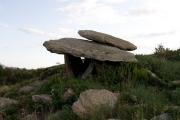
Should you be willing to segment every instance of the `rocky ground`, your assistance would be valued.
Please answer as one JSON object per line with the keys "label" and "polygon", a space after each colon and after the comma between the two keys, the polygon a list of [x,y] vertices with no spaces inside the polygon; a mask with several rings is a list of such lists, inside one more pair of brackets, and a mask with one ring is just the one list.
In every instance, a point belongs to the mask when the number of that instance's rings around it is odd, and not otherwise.
{"label": "rocky ground", "polygon": [[65,55],[65,65],[60,65],[42,69],[30,70],[4,67],[0,66],[0,120],[180,120],[180,62],[179,52],[177,51],[171,56],[174,51],[170,51],[171,54],[165,49],[154,54],[150,55],[135,55],[127,51],[135,50],[137,47],[130,42],[99,32],[88,30],[78,31],[81,36],[90,40],[71,38],[65,38],[58,40],[48,41],[44,43],[44,46],[51,52]]}
{"label": "rocky ground", "polygon": [[[160,77],[163,73],[154,72],[153,75],[145,70],[149,66],[143,67],[146,63],[150,58],[146,60],[146,56],[136,56],[140,62],[142,60],[146,62],[142,63],[140,68],[136,65],[126,65],[124,64],[120,65],[118,69],[119,73],[114,73],[115,69],[111,72],[105,71],[97,76],[90,76],[86,79],[82,80],[78,78],[64,78],[62,73],[59,71],[63,71],[63,66],[57,68],[57,66],[41,70],[40,74],[31,79],[21,81],[14,84],[1,84],[0,91],[0,118],[3,120],[20,120],[18,119],[27,120],[79,120],[83,119],[96,120],[102,120],[106,119],[113,120],[120,120],[124,119],[129,120],[142,120],[140,119],[155,120],[159,119],[166,120],[178,120],[180,117],[180,110],[179,106],[180,94],[180,88],[169,83],[179,83],[177,82],[171,82],[166,80],[164,81],[167,85],[163,86],[157,82],[156,84],[153,84],[155,74],[157,76],[158,76],[158,80],[162,81],[162,77]],[[154,64],[152,59],[149,64]],[[124,75],[132,76],[130,77],[124,77]],[[163,64],[161,67],[168,63],[160,63]],[[131,74],[133,71],[137,75]],[[131,77],[136,77],[136,79]],[[170,66],[173,67],[173,64]],[[173,74],[173,71],[170,72]]]}

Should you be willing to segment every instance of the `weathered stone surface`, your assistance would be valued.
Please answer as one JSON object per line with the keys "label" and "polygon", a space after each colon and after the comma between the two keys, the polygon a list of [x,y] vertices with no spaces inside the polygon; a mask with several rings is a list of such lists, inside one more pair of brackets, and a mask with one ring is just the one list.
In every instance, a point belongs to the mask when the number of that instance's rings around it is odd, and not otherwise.
{"label": "weathered stone surface", "polygon": [[21,88],[19,90],[20,93],[29,93],[36,90],[36,87],[27,85],[28,86],[24,86]]}
{"label": "weathered stone surface", "polygon": [[47,49],[48,50],[53,53],[64,54],[69,54],[78,57],[82,57],[94,59],[102,61],[115,61],[113,62],[120,61],[132,62],[136,61],[134,54],[118,49],[118,48],[105,45],[100,44],[93,42],[80,39],[70,38],[64,38],[57,40],[53,40],[47,41],[43,44]]}
{"label": "weathered stone surface", "polygon": [[94,31],[90,30],[81,30],[78,32],[80,36],[84,37],[90,40],[96,41],[97,42],[106,44],[117,47],[118,48],[123,50],[127,50],[131,51],[137,49],[137,47],[133,44],[125,40],[112,36],[107,34]]}
{"label": "weathered stone surface", "polygon": [[70,98],[75,95],[74,91],[72,90],[74,89],[68,88],[64,93],[62,97],[62,99],[64,102],[68,100]]}
{"label": "weathered stone surface", "polygon": [[91,90],[87,90],[81,93],[79,99],[73,104],[72,108],[73,112],[79,116],[79,117],[84,118],[88,116],[96,110],[97,108],[102,107],[106,107],[110,109],[113,109],[118,99],[118,98],[117,94],[115,94],[109,91],[104,89],[100,90],[94,89],[89,89]]}
{"label": "weathered stone surface", "polygon": [[9,107],[9,106],[18,104],[19,103],[15,100],[7,98],[1,97],[0,98],[0,109],[3,109]]}
{"label": "weathered stone surface", "polygon": [[44,94],[40,94],[42,95],[33,95],[32,98],[33,101],[36,102],[50,103],[52,102],[52,97],[50,95]]}
{"label": "weathered stone surface", "polygon": [[46,80],[38,80],[34,82],[31,83],[30,86],[38,87],[39,88],[45,84],[48,83],[48,79],[44,79]]}

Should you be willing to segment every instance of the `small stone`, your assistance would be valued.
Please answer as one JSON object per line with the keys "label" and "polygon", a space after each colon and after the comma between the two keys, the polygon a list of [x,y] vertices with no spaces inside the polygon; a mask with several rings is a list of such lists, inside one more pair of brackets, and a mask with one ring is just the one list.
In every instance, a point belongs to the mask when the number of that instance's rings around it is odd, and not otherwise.
{"label": "small stone", "polygon": [[36,102],[50,103],[52,102],[52,98],[51,95],[43,94],[39,95],[33,95],[32,98],[33,101]]}
{"label": "small stone", "polygon": [[68,90],[67,88],[67,92],[66,90],[62,97],[62,100],[65,102],[66,101],[74,95],[75,95],[74,91],[70,88]]}
{"label": "small stone", "polygon": [[33,82],[28,85],[24,86],[21,88],[19,90],[20,93],[29,93],[37,91],[40,87],[46,83],[47,83],[47,80],[41,80],[43,81],[36,80],[38,81]]}
{"label": "small stone", "polygon": [[30,86],[38,87],[38,88],[47,83],[49,81],[47,80],[38,80],[30,84]]}
{"label": "small stone", "polygon": [[20,93],[29,93],[36,90],[36,87],[27,85],[28,86],[24,86],[21,88],[19,90]]}
{"label": "small stone", "polygon": [[0,98],[0,109],[3,109],[9,107],[9,106],[18,104],[19,103],[15,100],[7,98],[1,97]]}

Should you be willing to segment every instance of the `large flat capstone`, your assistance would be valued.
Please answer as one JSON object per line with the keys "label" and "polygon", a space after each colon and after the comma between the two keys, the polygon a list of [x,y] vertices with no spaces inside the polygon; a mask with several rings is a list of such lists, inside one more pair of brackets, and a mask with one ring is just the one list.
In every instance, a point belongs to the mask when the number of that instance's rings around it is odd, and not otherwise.
{"label": "large flat capstone", "polygon": [[79,29],[78,34],[81,36],[90,40],[92,40],[97,42],[106,44],[117,47],[118,48],[123,50],[127,50],[131,51],[137,49],[137,47],[133,44],[128,41],[115,37],[114,36],[99,32],[98,32],[91,30],[80,30]]}
{"label": "large flat capstone", "polygon": [[63,39],[55,40],[45,41],[43,45],[47,48],[47,50],[53,53],[63,54],[67,54],[72,55],[76,57],[83,57],[97,60],[102,61],[114,61],[112,62],[121,61],[132,62],[136,61],[134,54],[118,49],[118,48],[105,45],[97,43],[94,42],[81,39],[71,38],[61,38]]}

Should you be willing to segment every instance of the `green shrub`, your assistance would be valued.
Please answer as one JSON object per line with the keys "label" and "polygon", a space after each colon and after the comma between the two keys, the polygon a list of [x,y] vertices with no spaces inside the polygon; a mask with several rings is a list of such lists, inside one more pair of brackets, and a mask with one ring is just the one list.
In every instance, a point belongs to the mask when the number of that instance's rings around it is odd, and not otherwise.
{"label": "green shrub", "polygon": [[47,68],[40,70],[41,72],[40,73],[40,77],[39,75],[40,79],[44,80],[42,79],[46,79],[51,76],[55,74],[58,74],[60,78],[61,77],[63,76],[63,71],[64,73],[63,68],[64,70],[64,65],[57,65],[59,66],[55,66]]}
{"label": "green shrub", "polygon": [[121,118],[129,120],[130,120],[149,119],[156,115],[160,114],[168,104],[168,99],[167,99],[165,94],[159,91],[159,90],[152,87],[146,87],[142,85],[132,88],[124,89],[124,91],[121,91],[121,95],[116,108],[116,116],[118,116],[118,118]]}
{"label": "green shrub", "polygon": [[175,104],[178,106],[180,106],[180,88],[177,88],[177,89],[170,93],[170,100]]}
{"label": "green shrub", "polygon": [[174,61],[180,61],[180,48],[176,50],[171,50],[168,48],[164,48],[164,46],[163,45],[159,45],[156,49],[155,47],[155,51],[154,55],[161,59],[164,59]]}
{"label": "green shrub", "polygon": [[94,108],[94,112],[93,110],[91,113],[88,113],[91,115],[87,116],[87,120],[105,120],[112,117],[113,115],[113,109],[104,105]]}
{"label": "green shrub", "polygon": [[154,55],[138,55],[136,56],[138,60],[138,64],[144,68],[145,68],[153,72],[154,73],[160,78],[165,81],[169,81],[178,80],[180,79],[180,61],[172,62],[173,61],[163,60],[158,58],[153,56]]}
{"label": "green shrub", "polygon": [[48,116],[48,120],[80,120],[72,111],[70,107],[71,106],[64,106],[61,111],[55,112],[57,113],[52,113]]}
{"label": "green shrub", "polygon": [[19,112],[20,114],[19,106],[17,105],[12,105],[4,109],[2,109],[0,110],[0,114],[2,114],[4,120],[19,120],[20,119]]}
{"label": "green shrub", "polygon": [[136,79],[136,74],[134,74],[137,68],[137,64],[135,63],[127,63],[122,62],[118,63],[114,63],[116,64],[109,63],[111,64],[106,63],[101,65],[100,70],[99,69],[97,75],[92,78],[94,79],[104,86],[106,86],[107,89],[110,89],[114,91],[119,90],[128,85],[130,85],[129,82],[131,82]]}
{"label": "green shrub", "polygon": [[13,68],[7,68],[3,69],[0,65],[0,85],[11,84],[13,84],[21,82],[25,80],[29,80],[35,78],[45,79],[46,78],[52,75],[57,74],[62,74],[63,70],[63,65],[58,65],[60,66],[55,66],[47,68],[39,69],[35,69],[29,70],[25,69]]}
{"label": "green shrub", "polygon": [[5,69],[3,69],[0,75],[0,83],[1,85],[8,84],[13,84],[21,82],[25,80],[27,80],[37,77],[36,71],[34,70],[19,69],[7,68]]}

